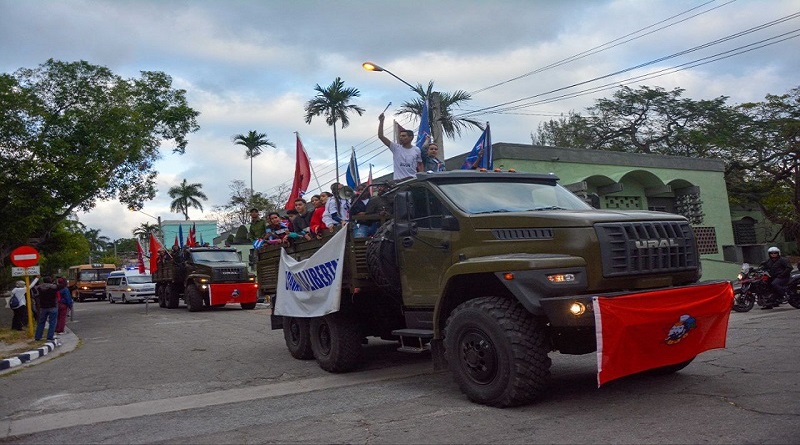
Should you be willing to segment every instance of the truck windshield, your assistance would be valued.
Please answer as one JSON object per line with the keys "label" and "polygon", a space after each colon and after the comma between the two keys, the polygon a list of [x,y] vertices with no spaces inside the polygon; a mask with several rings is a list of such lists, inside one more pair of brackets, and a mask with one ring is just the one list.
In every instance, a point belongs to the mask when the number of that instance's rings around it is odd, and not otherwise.
{"label": "truck windshield", "polygon": [[475,214],[514,212],[554,210],[587,210],[592,208],[570,191],[559,185],[552,185],[533,182],[511,182],[507,181],[487,182],[480,182],[440,184],[440,188],[453,202],[457,206],[466,213]]}
{"label": "truck windshield", "polygon": [[237,252],[233,251],[200,251],[198,252],[192,252],[192,257],[194,262],[225,262],[236,263],[241,262]]}

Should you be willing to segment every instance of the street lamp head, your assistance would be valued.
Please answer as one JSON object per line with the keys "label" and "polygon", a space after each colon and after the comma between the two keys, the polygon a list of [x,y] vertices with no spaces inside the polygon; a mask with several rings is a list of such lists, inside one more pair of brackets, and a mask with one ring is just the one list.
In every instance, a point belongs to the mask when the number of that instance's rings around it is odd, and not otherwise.
{"label": "street lamp head", "polygon": [[383,68],[371,62],[367,61],[362,64],[362,67],[366,70],[379,72],[384,70]]}

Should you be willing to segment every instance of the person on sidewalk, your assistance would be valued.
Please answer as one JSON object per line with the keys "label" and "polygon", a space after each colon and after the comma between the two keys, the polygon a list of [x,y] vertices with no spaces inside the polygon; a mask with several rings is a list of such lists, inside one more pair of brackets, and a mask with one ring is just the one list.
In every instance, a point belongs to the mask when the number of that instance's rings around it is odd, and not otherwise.
{"label": "person on sidewalk", "polygon": [[56,327],[56,334],[63,334],[65,331],[65,327],[68,313],[73,309],[73,300],[65,278],[61,277],[57,278],[58,300],[58,313]]}
{"label": "person on sidewalk", "polygon": [[11,329],[14,330],[23,330],[27,325],[27,319],[26,290],[24,281],[19,280],[15,283],[15,287],[11,292],[12,298],[9,306],[13,310],[13,315]]}
{"label": "person on sidewalk", "polygon": [[58,293],[57,286],[53,284],[53,280],[51,276],[46,276],[42,279],[43,283],[37,286],[38,313],[37,324],[34,338],[37,342],[42,339],[45,323],[49,323],[47,335],[47,341],[54,341],[55,329],[58,315],[57,300]]}

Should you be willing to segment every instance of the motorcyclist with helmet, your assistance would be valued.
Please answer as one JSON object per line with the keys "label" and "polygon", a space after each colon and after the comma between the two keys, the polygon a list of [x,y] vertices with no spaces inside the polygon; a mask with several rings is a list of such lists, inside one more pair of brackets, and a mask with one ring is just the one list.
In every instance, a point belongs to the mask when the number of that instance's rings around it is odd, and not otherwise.
{"label": "motorcyclist with helmet", "polygon": [[776,293],[775,296],[774,304],[764,306],[760,309],[770,309],[780,304],[786,297],[787,287],[793,267],[789,261],[781,256],[780,249],[774,246],[768,249],[769,258],[759,266],[770,274],[770,284]]}

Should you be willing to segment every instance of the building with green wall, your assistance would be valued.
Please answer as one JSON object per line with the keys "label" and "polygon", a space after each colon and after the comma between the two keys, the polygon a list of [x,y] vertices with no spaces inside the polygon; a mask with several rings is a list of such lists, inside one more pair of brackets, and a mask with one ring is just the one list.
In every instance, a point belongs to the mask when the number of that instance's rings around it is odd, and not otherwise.
{"label": "building with green wall", "polygon": [[[654,210],[682,214],[689,219],[697,236],[704,272],[703,279],[735,279],[742,260],[755,262],[764,246],[743,251],[735,245],[733,229],[724,175],[724,162],[720,159],[708,159],[564,148],[520,144],[494,143],[493,148],[494,169],[514,169],[522,172],[551,173],[560,178],[560,183],[597,208],[628,210]],[[446,160],[448,170],[459,169],[467,155],[466,153]]]}

